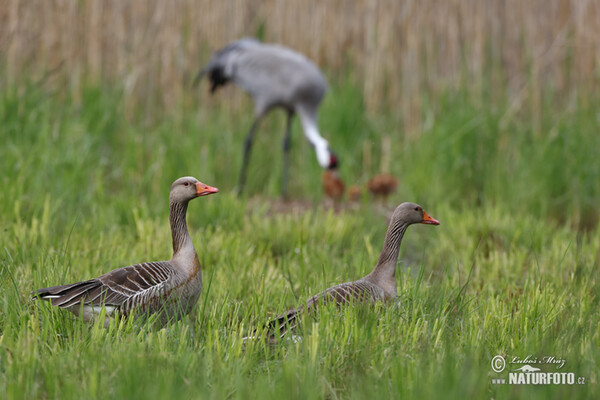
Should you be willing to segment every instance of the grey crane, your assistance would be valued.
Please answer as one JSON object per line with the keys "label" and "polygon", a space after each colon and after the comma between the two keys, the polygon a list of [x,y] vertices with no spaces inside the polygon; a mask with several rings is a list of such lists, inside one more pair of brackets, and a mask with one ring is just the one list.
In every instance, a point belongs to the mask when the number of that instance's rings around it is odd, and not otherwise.
{"label": "grey crane", "polygon": [[201,69],[194,81],[195,86],[207,73],[211,83],[210,92],[214,93],[220,86],[224,86],[230,81],[244,90],[252,97],[254,104],[254,120],[245,140],[242,166],[238,183],[238,194],[242,193],[245,185],[247,168],[254,135],[261,120],[271,109],[281,107],[288,113],[283,145],[282,195],[287,195],[291,125],[294,114],[299,116],[304,134],[315,150],[317,159],[321,167],[329,169],[336,169],[338,165],[337,156],[330,150],[328,141],[320,135],[317,123],[318,108],[327,90],[327,82],[318,67],[303,55],[283,46],[263,43],[253,38],[244,38],[232,42],[214,53],[205,67]]}

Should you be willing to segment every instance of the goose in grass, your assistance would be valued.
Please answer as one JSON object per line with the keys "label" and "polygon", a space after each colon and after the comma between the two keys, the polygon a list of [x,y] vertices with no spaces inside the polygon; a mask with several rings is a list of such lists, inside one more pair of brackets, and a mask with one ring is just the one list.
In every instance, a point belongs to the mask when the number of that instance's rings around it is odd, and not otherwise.
{"label": "goose in grass", "polygon": [[422,207],[414,203],[405,202],[399,205],[395,210],[390,221],[382,250],[375,268],[368,275],[356,281],[336,285],[308,299],[305,304],[285,312],[268,323],[267,328],[271,340],[283,337],[289,331],[293,330],[297,325],[298,316],[306,311],[312,311],[322,304],[333,302],[340,306],[351,303],[373,303],[390,301],[397,297],[395,274],[399,251],[402,240],[407,228],[411,225],[417,223],[435,225],[439,225],[438,221],[427,214]]}
{"label": "goose in grass", "polygon": [[280,108],[286,110],[287,120],[283,148],[282,195],[287,196],[287,190],[289,163],[289,151],[291,143],[291,130],[293,115],[298,114],[306,138],[314,148],[320,167],[327,169],[337,169],[338,159],[330,149],[328,141],[319,134],[317,120],[318,109],[327,90],[326,80],[319,68],[302,54],[284,46],[262,43],[254,38],[244,38],[230,43],[213,54],[207,65],[202,68],[194,81],[194,86],[207,74],[210,81],[210,90],[213,94],[219,87],[231,82],[245,91],[252,97],[254,104],[254,120],[245,140],[242,165],[238,185],[238,194],[243,193],[250,153],[255,133],[261,120],[271,109]]}
{"label": "goose in grass", "polygon": [[201,267],[187,227],[186,216],[189,201],[197,197],[218,193],[218,189],[207,185],[192,177],[183,177],[176,180],[171,186],[169,199],[170,211],[170,223],[172,235],[173,255],[169,261],[147,262],[116,269],[97,278],[76,283],[39,289],[34,294],[36,298],[50,301],[54,305],[68,310],[88,321],[94,320],[105,307],[105,326],[109,324],[111,317],[117,314],[123,316],[131,314],[149,314],[160,313],[160,320],[163,324],[172,319],[177,319],[190,312],[199,297],[202,287]]}

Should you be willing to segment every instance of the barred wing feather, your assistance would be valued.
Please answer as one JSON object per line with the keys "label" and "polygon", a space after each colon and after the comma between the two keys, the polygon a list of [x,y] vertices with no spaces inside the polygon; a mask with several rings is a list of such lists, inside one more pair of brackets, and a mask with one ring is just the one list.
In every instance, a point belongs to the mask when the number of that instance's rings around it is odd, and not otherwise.
{"label": "barred wing feather", "polygon": [[291,309],[278,316],[267,324],[269,329],[273,333],[278,327],[279,331],[279,337],[283,337],[288,331],[292,331],[297,327],[299,315],[306,310],[310,312],[316,309],[320,305],[328,304],[332,302],[339,306],[346,305],[352,303],[374,303],[378,301],[384,301],[386,298],[384,291],[376,285],[370,282],[363,280],[348,282],[334,286],[308,299],[306,305]]}
{"label": "barred wing feather", "polygon": [[125,314],[137,307],[145,305],[163,294],[165,285],[176,272],[169,262],[149,262],[117,269],[95,279],[73,284],[58,286],[37,290],[37,294],[40,298],[51,300],[52,304],[64,308],[71,308],[80,304],[95,306],[112,306],[118,308]]}

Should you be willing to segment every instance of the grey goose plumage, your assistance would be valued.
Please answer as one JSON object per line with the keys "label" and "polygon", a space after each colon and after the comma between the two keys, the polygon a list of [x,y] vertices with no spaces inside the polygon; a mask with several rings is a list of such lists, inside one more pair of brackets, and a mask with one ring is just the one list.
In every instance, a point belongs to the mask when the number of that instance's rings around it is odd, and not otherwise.
{"label": "grey goose plumage", "polygon": [[272,340],[282,337],[297,326],[298,316],[304,312],[315,310],[319,305],[332,302],[340,306],[352,303],[372,303],[389,301],[397,297],[395,274],[397,261],[402,240],[408,226],[417,223],[439,225],[438,221],[431,217],[418,204],[406,202],[399,205],[395,210],[390,220],[383,247],[376,265],[368,275],[356,281],[339,284],[309,298],[305,304],[287,311],[268,323],[267,328]]}
{"label": "grey goose plumage", "polygon": [[169,198],[171,231],[172,235],[173,257],[167,261],[141,263],[116,269],[97,278],[72,284],[56,286],[37,290],[34,297],[48,300],[54,305],[68,310],[88,321],[94,320],[105,306],[105,326],[109,323],[111,317],[118,311],[119,315],[126,316],[133,313],[142,314],[160,313],[160,321],[164,323],[171,319],[178,318],[188,313],[197,301],[202,288],[201,266],[187,228],[186,217],[188,202],[197,197],[217,193],[218,189],[204,184],[192,177],[181,177],[172,184]]}

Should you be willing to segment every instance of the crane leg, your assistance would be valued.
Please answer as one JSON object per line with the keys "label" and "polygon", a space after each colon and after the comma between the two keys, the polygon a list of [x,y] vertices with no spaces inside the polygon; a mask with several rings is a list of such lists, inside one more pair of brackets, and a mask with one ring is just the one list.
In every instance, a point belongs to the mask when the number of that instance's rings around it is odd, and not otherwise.
{"label": "crane leg", "polygon": [[283,143],[283,161],[282,184],[282,196],[285,200],[287,197],[288,174],[289,170],[289,152],[291,145],[291,135],[292,121],[293,113],[289,112],[288,115]]}
{"label": "crane leg", "polygon": [[244,151],[242,165],[238,183],[237,192],[238,196],[241,196],[245,185],[247,168],[254,135],[257,128],[261,119],[259,116],[254,121],[246,137],[244,144]]}

